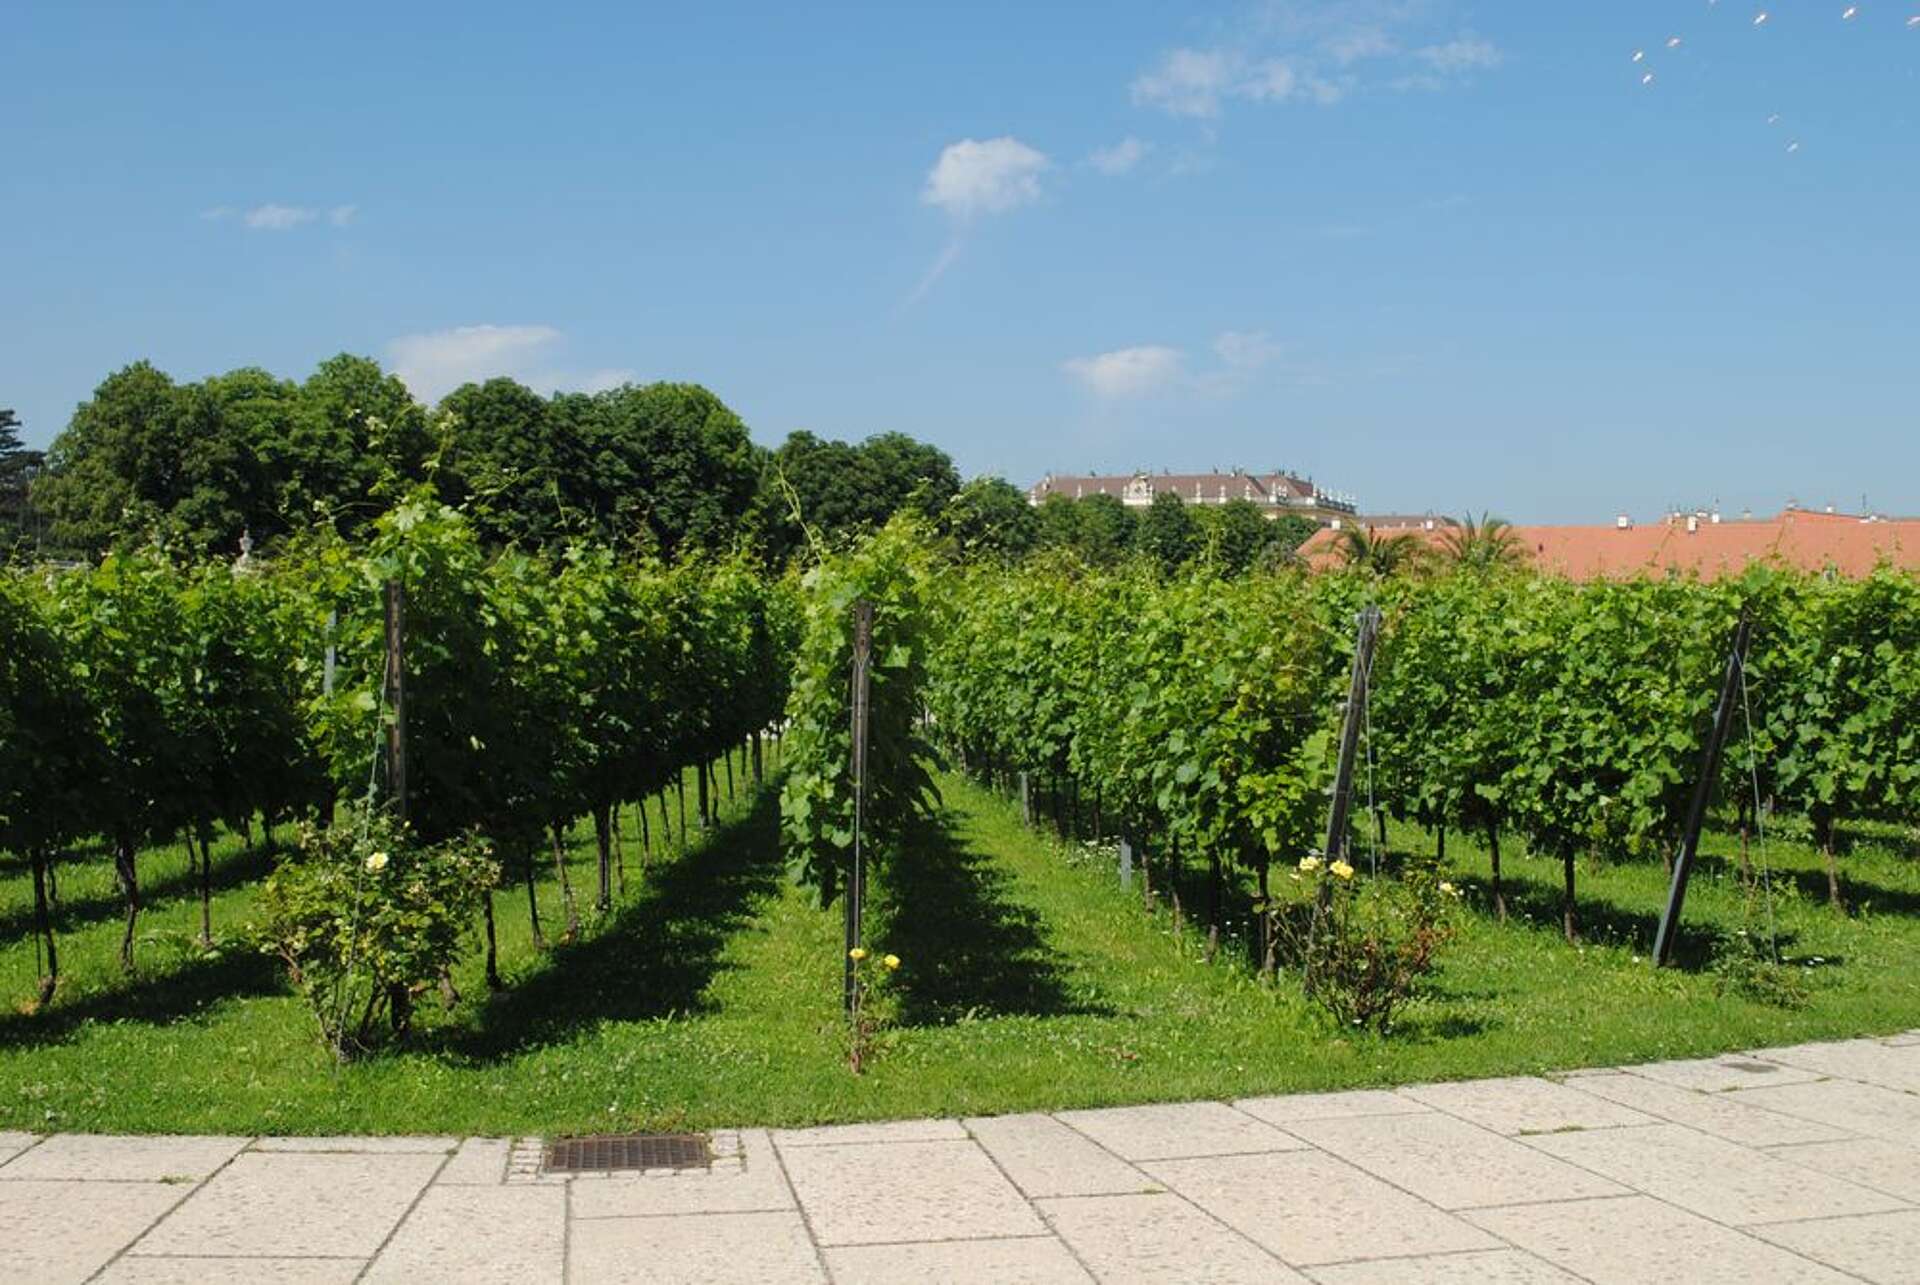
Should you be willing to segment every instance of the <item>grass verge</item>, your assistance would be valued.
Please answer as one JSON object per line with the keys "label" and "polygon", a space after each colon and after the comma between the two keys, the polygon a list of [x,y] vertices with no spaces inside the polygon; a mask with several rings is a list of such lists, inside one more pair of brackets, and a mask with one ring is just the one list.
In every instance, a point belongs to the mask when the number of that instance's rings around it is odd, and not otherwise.
{"label": "grass verge", "polygon": [[[25,871],[0,866],[0,992],[21,1006],[0,1016],[0,1129],[120,1131],[545,1133],[639,1127],[790,1124],[1204,1098],[1541,1071],[1899,1029],[1920,1024],[1920,879],[1899,835],[1870,836],[1843,864],[1854,914],[1829,909],[1817,856],[1801,842],[1774,840],[1764,855],[1775,874],[1771,921],[1807,993],[1797,1008],[1751,1000],[1708,966],[1740,929],[1767,930],[1766,908],[1743,893],[1724,837],[1711,841],[1687,902],[1686,968],[1653,972],[1644,959],[1666,884],[1658,864],[1581,866],[1583,948],[1559,940],[1559,865],[1507,855],[1508,923],[1489,914],[1484,853],[1454,841],[1448,867],[1469,892],[1462,933],[1432,984],[1386,1040],[1334,1030],[1287,981],[1265,986],[1245,966],[1244,901],[1231,899],[1221,961],[1201,959],[1204,933],[1118,887],[1107,848],[1065,843],[1024,829],[1009,802],[947,776],[947,822],[918,839],[873,906],[872,944],[902,956],[897,1016],[868,1075],[849,1075],[839,1006],[840,919],[785,882],[772,796],[744,797],[701,847],[640,873],[629,855],[629,895],[576,943],[534,952],[519,889],[498,894],[504,995],[487,995],[476,955],[457,977],[463,999],[448,1013],[429,1000],[412,1049],[336,1069],[273,965],[242,942],[263,858],[216,845],[215,951],[197,946],[198,896],[178,849],[142,860],[150,895],[132,980],[114,965],[118,905],[104,861],[70,867],[63,883],[63,989],[46,1012],[27,1011],[35,976]],[[591,838],[575,835],[572,878],[585,913],[591,898]],[[562,921],[550,868],[539,886],[549,933]],[[1389,836],[1400,849],[1430,842],[1410,828]]]}

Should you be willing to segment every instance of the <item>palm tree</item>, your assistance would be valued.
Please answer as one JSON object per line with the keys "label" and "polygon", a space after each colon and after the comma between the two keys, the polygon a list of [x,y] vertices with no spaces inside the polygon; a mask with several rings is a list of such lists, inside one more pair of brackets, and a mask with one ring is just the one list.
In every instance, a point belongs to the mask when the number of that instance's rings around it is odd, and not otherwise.
{"label": "palm tree", "polygon": [[1339,553],[1346,567],[1367,570],[1382,578],[1410,569],[1423,559],[1428,551],[1422,542],[1410,531],[1384,535],[1369,525],[1343,528]]}
{"label": "palm tree", "polygon": [[1451,524],[1441,540],[1439,548],[1443,557],[1456,567],[1479,571],[1517,566],[1525,561],[1526,551],[1512,525],[1503,519],[1484,512],[1477,521],[1470,513],[1456,524]]}

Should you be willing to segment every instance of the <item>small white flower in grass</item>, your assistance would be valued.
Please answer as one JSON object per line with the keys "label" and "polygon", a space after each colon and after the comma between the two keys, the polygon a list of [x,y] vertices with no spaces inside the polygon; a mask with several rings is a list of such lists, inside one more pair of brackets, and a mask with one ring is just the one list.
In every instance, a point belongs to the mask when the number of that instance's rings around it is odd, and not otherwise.
{"label": "small white flower in grass", "polygon": [[365,865],[366,870],[373,873],[377,873],[385,869],[389,863],[389,855],[384,851],[377,851],[372,853],[366,858]]}

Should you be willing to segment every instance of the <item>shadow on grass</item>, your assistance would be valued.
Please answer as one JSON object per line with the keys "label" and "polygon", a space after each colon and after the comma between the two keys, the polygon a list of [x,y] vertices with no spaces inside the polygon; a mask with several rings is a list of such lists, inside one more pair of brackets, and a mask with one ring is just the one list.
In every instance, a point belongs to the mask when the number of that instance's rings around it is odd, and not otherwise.
{"label": "shadow on grass", "polygon": [[1111,1015],[1111,1008],[1079,1002],[1070,995],[1038,912],[1010,898],[1011,876],[960,840],[949,819],[919,826],[907,845],[908,856],[890,863],[885,873],[884,906],[876,906],[883,925],[875,940],[906,961],[900,1019],[906,1026],[946,1025],[967,1016],[1010,1016]]}
{"label": "shadow on grass", "polygon": [[137,972],[127,983],[96,991],[70,1002],[57,995],[49,1008],[34,1013],[8,1012],[0,1015],[0,1048],[29,1047],[62,1042],[83,1024],[99,1022],[165,1025],[188,1017],[212,1003],[229,998],[266,996],[286,992],[284,977],[276,961],[259,952],[239,948],[217,955],[196,955],[162,973]]}
{"label": "shadow on grass", "polygon": [[[1610,901],[1581,895],[1576,888],[1575,907],[1576,927],[1584,944],[1622,946],[1645,955],[1652,949],[1659,922],[1658,914],[1628,909]],[[1501,883],[1510,921],[1530,922],[1536,930],[1561,933],[1563,902],[1560,888],[1505,874]],[[1686,972],[1697,972],[1709,967],[1725,936],[1719,929],[1682,921],[1674,941],[1670,965]],[[1492,918],[1492,888],[1490,879],[1476,874],[1455,877],[1486,917]]]}
{"label": "shadow on grass", "polygon": [[[126,904],[115,883],[109,892],[73,897],[60,895],[55,911],[55,932],[62,933],[82,926],[124,917]],[[263,848],[215,854],[209,888],[216,897],[247,883],[263,880],[270,869],[271,851]],[[197,869],[183,865],[155,880],[141,879],[142,911],[154,909],[174,900],[199,900],[200,885]],[[35,911],[30,899],[0,914],[0,942],[15,941],[35,931]],[[63,887],[82,862],[64,858],[55,869],[55,877]],[[101,849],[93,860],[110,863],[111,857]]]}
{"label": "shadow on grass", "polygon": [[[509,989],[488,999],[473,1026],[441,1028],[427,1041],[428,1046],[482,1061],[505,1060],[530,1047],[559,1042],[606,1021],[641,1021],[707,1009],[706,988],[721,968],[720,957],[729,938],[750,920],[755,903],[776,890],[783,870],[776,791],[768,789],[754,803],[751,812],[714,830],[702,846],[682,858],[655,867],[640,898],[615,908],[611,920],[590,928],[583,940],[554,948],[537,971],[509,982]],[[497,914],[513,914],[520,904],[504,893],[497,899]]]}
{"label": "shadow on grass", "polygon": [[[1842,892],[1849,917],[1865,912],[1920,917],[1920,893],[1901,889],[1893,889],[1861,879],[1851,872],[1847,855],[1842,853],[1837,860]],[[1824,870],[1772,867],[1768,875],[1776,887],[1789,886],[1797,897],[1813,905],[1829,903],[1829,887]],[[1728,879],[1742,878],[1735,863],[1726,857],[1704,853],[1697,855],[1695,869],[1699,873],[1709,872]]]}

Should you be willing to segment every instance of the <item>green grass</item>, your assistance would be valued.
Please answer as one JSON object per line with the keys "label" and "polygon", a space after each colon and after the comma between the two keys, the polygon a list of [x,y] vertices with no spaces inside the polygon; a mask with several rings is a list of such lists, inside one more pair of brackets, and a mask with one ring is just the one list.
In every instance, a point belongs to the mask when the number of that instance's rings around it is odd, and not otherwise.
{"label": "green grass", "polygon": [[[1659,865],[1582,865],[1580,913],[1592,940],[1577,951],[1559,940],[1559,865],[1508,855],[1509,924],[1486,914],[1483,854],[1452,842],[1448,865],[1470,892],[1462,933],[1431,986],[1388,1039],[1336,1031],[1286,982],[1265,986],[1243,964],[1245,938],[1231,922],[1218,963],[1201,959],[1202,935],[1118,887],[1107,850],[1059,842],[1021,827],[1013,804],[948,776],[948,824],[921,837],[873,907],[873,945],[900,954],[897,1019],[868,1075],[849,1074],[839,1007],[840,919],[785,882],[773,799],[743,800],[703,847],[641,875],[630,854],[628,897],[576,943],[538,954],[530,946],[523,889],[502,889],[498,904],[505,994],[486,994],[477,953],[458,974],[463,1001],[451,1014],[428,1001],[414,1048],[336,1069],[273,964],[242,943],[262,863],[230,839],[216,849],[215,953],[197,947],[197,895],[177,849],[142,859],[152,907],[143,917],[136,978],[118,975],[118,898],[103,858],[68,867],[62,881],[64,986],[47,1012],[30,1012],[35,973],[28,878],[17,864],[0,867],[0,1128],[120,1131],[545,1133],[612,1128],[802,1123],[1200,1098],[1524,1072],[1682,1055],[1920,1026],[1920,872],[1894,831],[1870,836],[1842,863],[1856,913],[1843,919],[1824,904],[1824,877],[1805,843],[1772,841],[1777,926],[1810,991],[1803,1007],[1778,1008],[1729,993],[1707,965],[1723,936],[1749,923],[1723,838],[1711,841],[1689,896],[1683,968],[1654,973],[1643,958],[1666,887]],[[576,834],[571,857],[584,912],[592,890],[591,841]],[[548,932],[561,922],[550,870],[539,887]],[[1392,835],[1396,847],[1426,846],[1427,837],[1408,829]]]}

